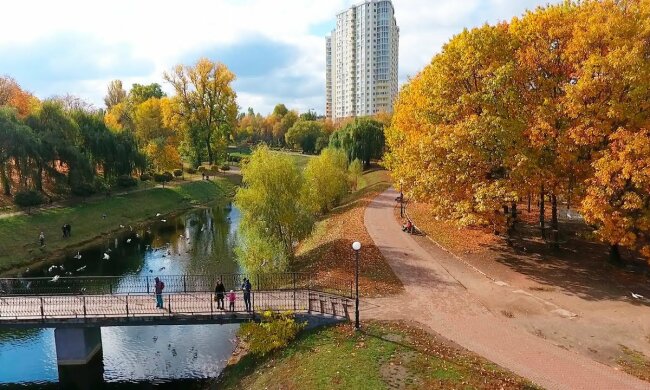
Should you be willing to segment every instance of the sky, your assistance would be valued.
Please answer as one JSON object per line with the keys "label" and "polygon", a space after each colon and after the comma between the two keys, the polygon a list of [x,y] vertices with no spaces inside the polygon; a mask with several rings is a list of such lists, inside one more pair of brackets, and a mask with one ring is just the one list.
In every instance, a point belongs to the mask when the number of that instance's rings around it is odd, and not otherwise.
{"label": "sky", "polygon": [[[225,63],[238,76],[234,85],[242,112],[249,107],[263,114],[270,112],[277,103],[283,103],[291,109],[325,111],[325,37],[334,26],[336,13],[362,0],[185,0],[181,1],[115,0],[108,2],[90,2],[86,0],[22,0],[3,3],[3,21],[0,25],[0,74],[14,77],[23,88],[42,98],[69,93],[102,108],[107,86],[111,80],[120,79],[127,89],[134,83],[160,83],[166,92],[172,93],[170,86],[163,81],[163,73],[177,64],[193,64],[200,56]],[[468,28],[510,19],[538,6],[548,4],[548,0],[393,0],[397,23],[400,28],[399,71],[400,85],[420,71],[452,36]]]}

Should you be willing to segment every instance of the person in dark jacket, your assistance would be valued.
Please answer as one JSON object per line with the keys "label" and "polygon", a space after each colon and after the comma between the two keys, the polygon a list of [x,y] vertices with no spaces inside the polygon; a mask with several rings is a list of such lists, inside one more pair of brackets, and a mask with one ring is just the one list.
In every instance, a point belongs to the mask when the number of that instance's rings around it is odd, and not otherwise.
{"label": "person in dark jacket", "polygon": [[225,287],[221,281],[219,280],[216,285],[215,290],[215,301],[217,301],[217,308],[222,310],[226,310],[225,309],[224,303]]}
{"label": "person in dark jacket", "polygon": [[162,292],[164,288],[164,282],[162,282],[157,276],[155,279],[155,288],[156,304],[156,308],[163,308],[163,303]]}
{"label": "person in dark jacket", "polygon": [[246,278],[244,278],[242,286],[244,301],[245,303],[246,311],[251,311],[251,292],[252,286],[250,282],[251,281]]}

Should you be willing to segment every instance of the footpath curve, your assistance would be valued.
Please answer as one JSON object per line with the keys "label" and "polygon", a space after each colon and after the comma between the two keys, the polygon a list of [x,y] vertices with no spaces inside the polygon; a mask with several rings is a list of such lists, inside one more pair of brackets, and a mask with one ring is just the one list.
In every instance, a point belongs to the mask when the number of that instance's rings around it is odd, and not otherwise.
{"label": "footpath curve", "polygon": [[411,235],[403,233],[394,215],[395,198],[399,194],[393,189],[389,189],[376,197],[366,209],[364,223],[369,234],[405,287],[405,293],[385,298],[367,299],[362,302],[362,317],[389,320],[415,321],[446,338],[539,385],[549,389],[650,389],[650,383],[643,381],[571,351],[561,348],[506,321],[500,316],[494,315],[440,263],[452,255],[442,250],[424,250]]}

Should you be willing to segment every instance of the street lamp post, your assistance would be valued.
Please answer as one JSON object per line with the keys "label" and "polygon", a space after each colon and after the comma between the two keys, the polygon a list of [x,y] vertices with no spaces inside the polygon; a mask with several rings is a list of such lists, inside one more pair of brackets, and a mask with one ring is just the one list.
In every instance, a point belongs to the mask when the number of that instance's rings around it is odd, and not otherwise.
{"label": "street lamp post", "polygon": [[356,291],[355,304],[355,327],[357,330],[360,329],[359,314],[359,254],[361,247],[360,242],[356,241],[352,244],[352,248],[355,252],[355,284]]}

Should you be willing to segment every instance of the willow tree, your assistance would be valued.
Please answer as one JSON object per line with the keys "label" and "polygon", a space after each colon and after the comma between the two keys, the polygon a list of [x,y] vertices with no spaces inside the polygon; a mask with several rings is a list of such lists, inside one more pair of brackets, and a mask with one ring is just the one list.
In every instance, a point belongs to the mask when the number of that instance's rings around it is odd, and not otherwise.
{"label": "willow tree", "polygon": [[[274,153],[265,146],[260,146],[253,152],[248,163],[242,167],[243,187],[237,192],[235,201],[242,214],[240,227],[243,244],[240,256],[249,271],[257,270],[266,259],[267,269],[283,270],[294,255],[295,244],[311,232],[313,225],[313,209],[303,196],[304,179],[300,170],[288,155]],[[255,256],[261,253],[274,256],[264,259]]]}
{"label": "willow tree", "polygon": [[225,149],[227,145],[228,136],[236,124],[237,111],[236,94],[232,86],[236,76],[223,64],[214,62],[202,57],[194,66],[178,65],[169,72],[165,72],[164,79],[174,87],[176,94],[175,98],[178,119],[183,125],[186,142],[190,147],[196,164],[201,164],[203,155],[207,155],[208,162],[212,164]]}

